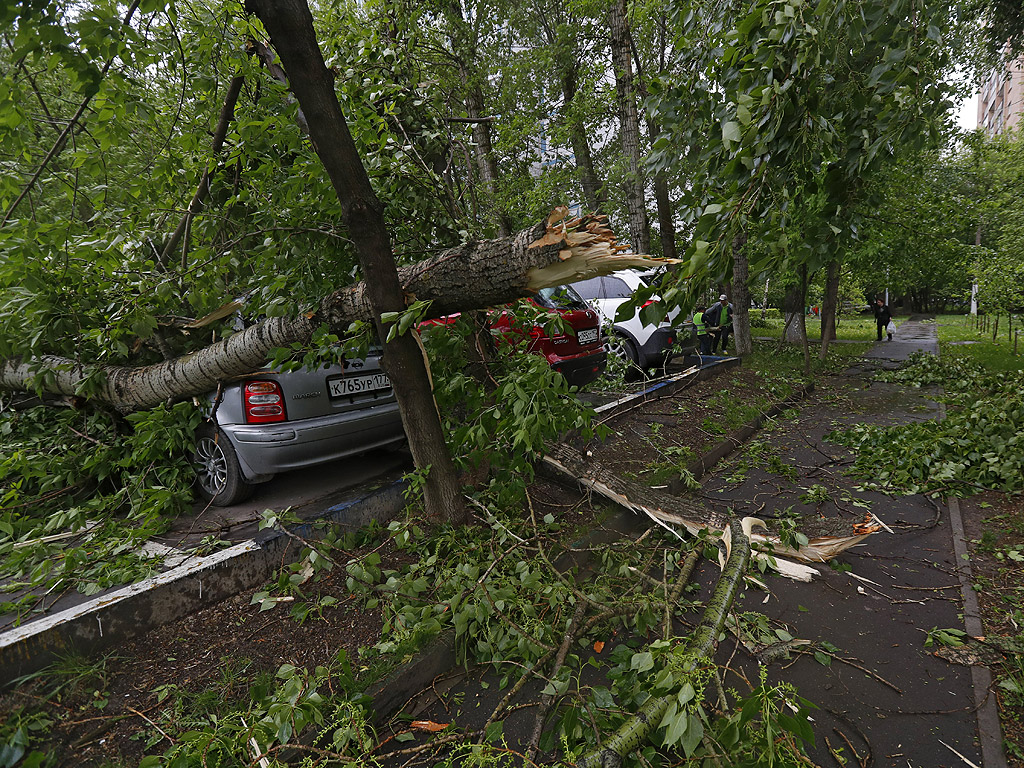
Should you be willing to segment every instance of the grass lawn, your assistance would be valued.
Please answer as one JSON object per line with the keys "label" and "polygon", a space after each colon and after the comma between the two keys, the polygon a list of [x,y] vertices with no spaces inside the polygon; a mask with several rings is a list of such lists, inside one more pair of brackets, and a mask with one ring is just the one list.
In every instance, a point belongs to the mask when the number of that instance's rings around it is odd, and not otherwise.
{"label": "grass lawn", "polygon": [[[873,316],[849,315],[840,316],[837,326],[837,339],[841,341],[855,341],[872,342],[876,340],[876,325]],[[777,338],[781,336],[785,323],[783,318],[769,318],[764,321],[768,326],[752,328],[752,336],[772,336]],[[820,318],[806,317],[806,328],[809,341],[813,343],[820,339]],[[752,310],[751,319],[760,319],[759,310]],[[895,318],[897,325],[901,322],[902,318]]]}
{"label": "grass lawn", "polygon": [[[957,356],[970,358],[992,370],[1024,370],[1024,332],[1020,333],[1016,356],[1014,352],[1013,338],[1008,339],[1006,317],[1001,318],[999,335],[993,343],[991,325],[986,331],[976,327],[975,319],[964,315],[940,315],[936,319],[941,356]],[[1024,319],[1018,317],[1013,320],[1012,331],[1024,330]]]}

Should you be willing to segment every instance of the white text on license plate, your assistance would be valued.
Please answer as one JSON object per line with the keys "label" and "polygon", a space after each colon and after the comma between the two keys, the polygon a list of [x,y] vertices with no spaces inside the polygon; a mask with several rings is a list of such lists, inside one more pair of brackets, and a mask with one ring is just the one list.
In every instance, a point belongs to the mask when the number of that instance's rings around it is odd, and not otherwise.
{"label": "white text on license plate", "polygon": [[579,330],[577,333],[577,339],[580,344],[585,344],[594,342],[598,340],[599,332],[597,328]]}
{"label": "white text on license plate", "polygon": [[391,385],[389,378],[383,372],[371,375],[355,376],[333,379],[328,382],[330,397],[340,397],[372,392],[389,389]]}

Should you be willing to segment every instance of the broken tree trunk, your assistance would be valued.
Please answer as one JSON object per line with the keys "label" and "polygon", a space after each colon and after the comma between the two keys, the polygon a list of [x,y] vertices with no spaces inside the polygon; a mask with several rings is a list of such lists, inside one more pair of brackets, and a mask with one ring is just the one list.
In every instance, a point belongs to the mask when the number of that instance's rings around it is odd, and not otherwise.
{"label": "broken tree trunk", "polygon": [[[344,334],[352,322],[374,320],[365,281],[332,292],[313,312],[293,318],[269,318],[208,347],[166,362],[142,367],[85,365],[75,360],[54,356],[0,361],[0,390],[29,391],[37,389],[39,373],[48,372],[41,391],[66,396],[78,395],[88,376],[95,385],[88,395],[123,412],[150,408],[169,400],[180,400],[213,390],[219,381],[252,372],[265,364],[274,348],[307,343],[314,331],[324,323],[335,333]],[[405,300],[432,300],[429,316],[434,317],[470,310],[503,305],[547,287],[612,272],[626,267],[659,265],[665,261],[622,251],[604,217],[587,217],[565,222],[566,209],[560,208],[547,220],[507,238],[469,243],[442,252],[433,258],[397,270]]]}
{"label": "broken tree trunk", "polygon": [[[709,507],[692,498],[663,492],[616,475],[576,449],[564,444],[556,444],[543,458],[544,465],[557,472],[574,480],[587,489],[637,513],[645,515],[657,524],[679,535],[672,526],[680,526],[691,535],[697,535],[703,530],[724,531],[729,519],[724,513]],[[749,539],[777,556],[773,564],[780,574],[798,580],[808,581],[817,573],[813,568],[788,561],[827,562],[844,550],[860,542],[882,528],[875,522],[856,522],[834,518],[830,519],[808,519],[802,522],[800,530],[808,539],[808,543],[797,548],[784,544],[780,536],[768,527],[772,521],[768,519],[764,533],[752,533]],[[756,553],[755,557],[763,557],[763,553]]]}
{"label": "broken tree trunk", "polygon": [[[744,534],[738,521],[732,520],[727,525],[727,542],[731,544],[729,557],[700,623],[685,645],[678,646],[673,652],[682,662],[685,670],[696,670],[699,665],[712,663],[714,651],[748,566],[751,553],[750,542]],[[599,748],[586,755],[575,764],[576,768],[618,768],[622,763],[623,758],[648,740],[653,732],[660,726],[670,704],[678,699],[678,693],[674,690],[671,694],[651,698]],[[699,678],[694,674],[694,683]],[[687,716],[684,711],[678,716]]]}

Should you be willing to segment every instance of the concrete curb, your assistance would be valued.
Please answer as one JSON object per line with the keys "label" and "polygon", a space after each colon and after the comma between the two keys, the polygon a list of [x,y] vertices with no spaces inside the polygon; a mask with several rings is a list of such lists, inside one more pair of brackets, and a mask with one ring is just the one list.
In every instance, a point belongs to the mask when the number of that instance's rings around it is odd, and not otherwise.
{"label": "concrete curb", "polygon": [[[991,671],[985,666],[971,665],[971,672],[977,718],[978,734],[984,768],[1008,768],[1003,746],[997,699],[991,689],[993,680]],[[973,580],[964,524],[958,498],[950,497],[946,499],[949,512],[957,575],[961,589],[965,630],[969,636],[979,637],[984,635],[977,595],[972,586]],[[940,418],[945,420],[946,412],[944,403],[938,402]]]}
{"label": "concrete curb", "polygon": [[[267,531],[254,538],[208,556],[194,558],[159,575],[102,595],[79,605],[20,626],[0,634],[0,687],[20,677],[43,668],[61,656],[71,653],[94,654],[266,582],[297,545],[292,537],[282,531]],[[403,508],[405,483],[400,480],[328,508],[308,522],[291,530],[307,540],[318,536],[313,523],[328,520],[348,529],[358,529],[373,520],[387,521]]]}
{"label": "concrete curb", "polygon": [[741,358],[735,357],[714,357],[710,363],[706,363],[697,369],[692,368],[656,382],[642,391],[596,407],[595,412],[604,415],[607,421],[647,400],[671,395],[694,381],[700,381],[719,374],[731,368],[739,367],[742,363]]}
{"label": "concrete curb", "polygon": [[746,424],[742,426],[699,458],[689,464],[688,469],[696,478],[700,478],[710,470],[717,463],[731,454],[746,442],[764,426],[765,422],[797,404],[808,397],[814,390],[813,382],[802,386],[799,390],[768,409]]}

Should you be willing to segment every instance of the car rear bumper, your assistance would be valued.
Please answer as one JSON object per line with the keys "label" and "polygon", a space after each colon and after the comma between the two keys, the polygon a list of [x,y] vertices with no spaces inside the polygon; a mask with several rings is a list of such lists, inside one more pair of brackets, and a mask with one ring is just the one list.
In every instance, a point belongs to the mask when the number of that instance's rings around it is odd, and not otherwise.
{"label": "car rear bumper", "polygon": [[696,341],[692,334],[692,330],[687,328],[680,329],[668,327],[658,327],[649,337],[645,343],[639,346],[640,363],[643,367],[647,367],[664,364],[669,355],[678,355],[690,353],[696,348]]}
{"label": "car rear bumper", "polygon": [[607,352],[601,351],[563,358],[549,359],[552,368],[562,374],[571,386],[581,387],[597,379],[606,368]]}
{"label": "car rear bumper", "polygon": [[219,424],[220,428],[226,433],[236,451],[244,476],[251,481],[259,481],[264,476],[325,463],[340,458],[402,441],[405,437],[397,403],[392,402],[348,412],[300,421],[257,425]]}

